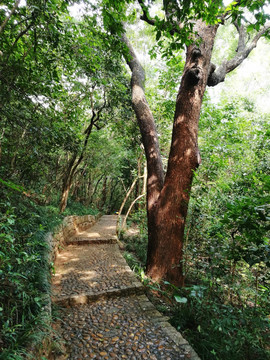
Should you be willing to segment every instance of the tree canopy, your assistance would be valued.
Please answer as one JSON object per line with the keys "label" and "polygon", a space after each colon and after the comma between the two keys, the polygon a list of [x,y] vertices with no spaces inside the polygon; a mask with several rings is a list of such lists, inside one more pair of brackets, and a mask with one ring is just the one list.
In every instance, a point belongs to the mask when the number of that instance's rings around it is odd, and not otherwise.
{"label": "tree canopy", "polygon": [[[269,57],[269,1],[180,1],[106,0],[81,2],[60,0],[4,0],[0,6],[0,227],[0,317],[0,347],[4,357],[20,355],[27,342],[27,336],[34,333],[34,323],[39,321],[46,301],[44,295],[48,290],[51,265],[46,262],[45,234],[67,214],[110,213],[118,211],[124,198],[128,198],[123,211],[133,210],[134,219],[139,218],[142,234],[144,266],[148,279],[171,285],[182,312],[185,302],[200,315],[200,302],[211,311],[207,300],[214,292],[219,299],[217,306],[228,305],[233,313],[241,307],[249,310],[255,308],[254,313],[264,320],[268,315],[266,305],[269,300],[269,166],[269,116],[257,108],[251,96],[247,97],[231,88],[242,81],[240,71],[237,78],[230,75],[251,58],[260,40],[263,58]],[[262,320],[255,327],[252,316],[246,322],[257,330],[256,346],[266,353],[264,337],[269,329]],[[70,6],[75,4],[84,8],[81,17],[73,17]],[[224,90],[217,98],[209,89],[222,84]],[[174,321],[179,325],[185,321],[176,314]],[[269,89],[264,67],[261,72]],[[214,333],[218,322],[218,315],[212,327]],[[195,302],[192,291],[199,293]],[[202,289],[191,288],[194,283]],[[211,348],[204,357],[211,356]]]}

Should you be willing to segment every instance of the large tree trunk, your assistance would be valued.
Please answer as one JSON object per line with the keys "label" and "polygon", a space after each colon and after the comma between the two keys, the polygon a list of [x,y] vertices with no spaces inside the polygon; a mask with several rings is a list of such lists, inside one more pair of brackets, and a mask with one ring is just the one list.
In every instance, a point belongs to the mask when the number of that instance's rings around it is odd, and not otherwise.
{"label": "large tree trunk", "polygon": [[168,163],[168,168],[164,183],[163,179],[161,159],[156,138],[156,131],[152,119],[152,115],[144,97],[142,82],[137,81],[142,79],[143,74],[138,61],[130,45],[125,38],[123,39],[129,48],[132,61],[128,59],[127,61],[132,71],[132,84],[133,104],[141,132],[146,154],[148,175],[147,188],[148,238],[147,273],[152,279],[158,281],[165,279],[177,285],[184,285],[184,276],[182,270],[184,228],[186,219],[193,175],[200,162],[197,139],[198,135],[198,123],[202,101],[210,71],[210,63],[217,26],[207,26],[199,20],[196,29],[201,39],[200,46],[192,45],[187,48],[186,63],[179,91],[177,96],[171,147]]}
{"label": "large tree trunk", "polygon": [[200,161],[200,157],[198,147],[198,124],[203,96],[205,91],[210,70],[210,63],[217,27],[207,26],[199,21],[196,27],[202,41],[198,48],[194,45],[188,47],[186,55],[186,62],[179,91],[177,97],[171,146],[168,164],[168,168],[163,187],[155,207],[154,213],[149,222],[149,234],[147,268],[147,273],[153,280],[159,280],[163,278],[177,285],[184,285],[184,275],[182,270],[183,250],[184,231],[193,176],[194,172],[199,165]]}
{"label": "large tree trunk", "polygon": [[148,211],[152,211],[153,206],[158,198],[164,182],[164,175],[160,152],[158,139],[154,119],[150,108],[147,102],[144,92],[144,88],[145,74],[143,69],[134,52],[132,47],[125,34],[122,35],[122,40],[127,46],[129,50],[129,56],[127,56],[126,60],[132,72],[131,86],[132,88],[132,103],[139,125],[146,157],[147,161],[147,170],[148,174],[147,185],[147,197]]}
{"label": "large tree trunk", "polygon": [[[245,26],[234,22],[238,35],[238,41],[237,54],[231,59],[224,59],[218,68],[210,62],[218,25],[208,26],[199,19],[193,26],[194,44],[187,48],[186,62],[176,102],[176,106],[171,147],[168,163],[168,169],[164,183],[161,172],[162,166],[158,149],[156,130],[152,120],[152,115],[145,98],[143,86],[144,78],[144,72],[131,46],[123,34],[122,40],[128,45],[129,53],[126,60],[132,72],[132,101],[140,128],[146,155],[148,172],[147,195],[148,226],[149,236],[147,267],[147,274],[157,281],[163,278],[177,284],[184,284],[184,277],[182,270],[182,255],[184,231],[192,182],[193,175],[200,161],[197,141],[198,131],[198,123],[202,101],[206,86],[214,86],[223,81],[228,73],[232,71],[242,63],[256,46],[260,37],[268,33],[270,28],[270,22],[265,23],[252,39],[248,38]],[[180,10],[180,6],[186,6],[172,1],[163,1],[166,21],[171,22],[170,33],[181,32],[182,25],[175,22],[175,11]],[[142,12],[141,19],[152,25],[158,22],[156,18],[150,18],[147,5],[139,0]],[[220,23],[230,17],[230,12],[226,10],[220,18]],[[239,5],[240,1],[236,1],[234,5]]]}

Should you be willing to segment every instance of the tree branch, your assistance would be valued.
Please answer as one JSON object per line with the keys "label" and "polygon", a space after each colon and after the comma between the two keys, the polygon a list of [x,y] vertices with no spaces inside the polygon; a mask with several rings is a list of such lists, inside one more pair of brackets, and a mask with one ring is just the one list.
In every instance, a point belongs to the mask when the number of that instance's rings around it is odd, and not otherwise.
{"label": "tree branch", "polygon": [[97,113],[93,111],[92,118],[91,116],[90,124],[87,128],[84,133],[86,135],[85,138],[82,150],[79,158],[78,159],[71,172],[71,178],[72,178],[75,172],[82,160],[83,160],[85,151],[89,140],[90,135],[94,126],[96,126],[97,128],[96,122],[100,119],[100,115],[102,111],[106,106],[105,92],[104,94],[104,104],[98,109]]}
{"label": "tree branch", "polygon": [[21,37],[23,37],[31,28],[35,23],[36,18],[36,14],[33,12],[31,17],[32,19],[32,20],[23,31],[20,32],[15,39],[15,40],[12,45],[10,51],[5,60],[5,65],[6,65],[11,55],[11,53],[17,43]]}
{"label": "tree branch", "polygon": [[126,46],[129,52],[125,56],[126,61],[132,73],[131,81],[132,101],[133,106],[140,129],[141,134],[147,160],[148,179],[147,188],[147,193],[148,209],[152,207],[157,199],[163,186],[164,180],[163,164],[162,163],[159,147],[158,137],[154,120],[153,115],[147,102],[144,91],[145,72],[138,59],[134,51],[132,46],[127,38],[125,33],[123,33],[121,39]]}
{"label": "tree branch", "polygon": [[234,58],[230,60],[226,60],[216,69],[213,64],[209,74],[207,86],[215,86],[221,82],[225,80],[226,75],[238,67],[248,57],[251,52],[257,45],[259,39],[270,30],[270,22],[260,30],[249,44],[245,44],[246,33],[246,29],[242,26],[238,28],[239,30],[239,38],[238,43],[237,54]]}
{"label": "tree branch", "polygon": [[243,0],[236,0],[231,7],[231,9],[227,11],[222,15],[220,19],[222,23],[223,23],[231,17],[232,13],[232,9],[237,8],[235,7],[241,6],[241,1]]}
{"label": "tree branch", "polygon": [[[163,6],[165,13],[167,21],[174,22],[176,22],[172,19],[175,17],[177,18],[177,12],[181,11],[180,10],[178,3],[176,0],[163,0]],[[188,7],[190,6],[187,3]]]}
{"label": "tree branch", "polygon": [[148,10],[143,1],[144,0],[138,0],[138,2],[143,12],[143,15],[141,15],[140,19],[146,22],[151,25],[155,25],[155,20],[150,17]]}
{"label": "tree branch", "polygon": [[244,51],[246,44],[246,29],[244,25],[240,25],[240,27],[236,21],[235,20],[234,25],[237,31],[239,36],[238,41],[238,45],[236,51],[236,52],[241,53],[243,51]]}
{"label": "tree branch", "polygon": [[1,34],[5,27],[7,23],[18,7],[20,2],[20,0],[17,0],[9,15],[7,16],[3,22],[0,27],[0,34]]}

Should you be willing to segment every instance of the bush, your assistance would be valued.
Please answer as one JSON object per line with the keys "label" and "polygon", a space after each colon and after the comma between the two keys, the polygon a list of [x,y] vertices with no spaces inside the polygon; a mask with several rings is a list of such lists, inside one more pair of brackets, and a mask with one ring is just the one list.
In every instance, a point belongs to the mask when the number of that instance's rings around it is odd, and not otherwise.
{"label": "bush", "polygon": [[222,302],[223,292],[222,286],[214,291],[212,288],[204,286],[194,286],[182,290],[178,292],[178,296],[180,295],[187,299],[186,303],[175,305],[171,323],[186,337],[202,359],[209,360],[228,360],[226,359],[236,360],[269,359],[270,355],[269,347],[267,348],[270,338],[270,320],[268,317],[267,307],[255,308],[251,306],[238,307],[231,304]]}
{"label": "bush", "polygon": [[68,212],[74,214],[95,213],[91,209],[76,205],[68,209],[66,214],[59,216],[57,207],[51,206],[41,206],[37,205],[23,195],[19,193],[5,191],[6,201],[0,203],[1,216],[0,221],[0,334],[0,359],[23,359],[28,344],[33,341],[40,344],[48,329],[45,309],[48,304],[48,296],[50,292],[50,276],[51,266],[48,262],[48,248],[45,238],[45,234],[59,224]]}

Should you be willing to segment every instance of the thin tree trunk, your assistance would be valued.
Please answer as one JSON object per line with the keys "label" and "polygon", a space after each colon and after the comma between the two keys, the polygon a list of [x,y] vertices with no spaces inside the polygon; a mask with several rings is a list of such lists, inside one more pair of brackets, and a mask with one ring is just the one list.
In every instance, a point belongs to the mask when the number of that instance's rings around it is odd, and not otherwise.
{"label": "thin tree trunk", "polygon": [[107,177],[105,177],[103,182],[102,193],[102,197],[101,202],[99,208],[101,210],[103,210],[104,207],[106,202],[107,194]]}
{"label": "thin tree trunk", "polygon": [[[145,162],[144,168],[143,179],[143,183],[142,194],[146,194],[147,190],[147,166]],[[145,204],[139,203],[139,209],[145,208]]]}
{"label": "thin tree trunk", "polygon": [[125,197],[122,203],[118,212],[117,227],[117,232],[118,234],[121,229],[120,225],[121,221],[121,215],[124,207],[129,197],[135,186],[138,179],[138,178],[139,177],[135,178],[131,186],[127,192]]}
{"label": "thin tree trunk", "polygon": [[26,133],[28,126],[27,124],[22,133],[22,134],[19,139],[17,144],[16,145],[16,150],[11,160],[11,170],[13,171],[15,167],[16,158],[18,153],[18,149],[20,148],[21,143],[23,140],[26,134]]}
{"label": "thin tree trunk", "polygon": [[[142,165],[143,153],[142,153],[139,158],[137,162],[137,168],[138,178],[140,179],[141,177],[141,169]],[[136,191],[136,197],[141,196],[139,195],[143,192],[141,192],[141,184],[140,180],[137,182]],[[138,209],[137,203],[136,202],[136,207],[134,208]]]}
{"label": "thin tree trunk", "polygon": [[96,183],[93,191],[91,196],[89,196],[89,200],[88,205],[93,202],[93,199],[97,191],[98,185],[99,185],[101,181],[104,176],[104,175],[105,174],[101,175],[99,179],[98,179]]}
{"label": "thin tree trunk", "polygon": [[84,181],[84,175],[86,171],[87,167],[87,164],[85,164],[84,167],[80,173],[77,173],[76,178],[76,182],[75,180],[72,192],[72,197],[74,197],[76,201],[79,201],[80,195],[80,189],[83,185]]}
{"label": "thin tree trunk", "polygon": [[104,101],[104,103],[96,113],[92,108],[93,115],[92,113],[92,115],[89,126],[87,128],[84,133],[86,135],[85,138],[82,150],[79,157],[76,162],[76,160],[77,154],[74,154],[70,162],[68,167],[67,172],[63,180],[62,195],[61,194],[60,209],[60,213],[61,213],[65,210],[67,203],[69,192],[72,185],[73,177],[76,171],[76,170],[82,161],[83,160],[85,151],[87,147],[88,141],[94,125],[96,126],[96,124],[100,118],[100,114],[105,107],[106,105],[106,101]]}
{"label": "thin tree trunk", "polygon": [[144,193],[140,195],[134,199],[129,208],[123,220],[123,222],[121,228],[122,229],[126,229],[126,225],[127,219],[133,207],[138,200],[145,196],[145,193]]}
{"label": "thin tree trunk", "polygon": [[63,179],[63,183],[61,196],[60,205],[60,213],[62,213],[65,209],[67,205],[67,203],[68,197],[72,182],[72,170],[75,163],[77,157],[77,153],[75,153],[70,160],[69,163],[67,170]]}
{"label": "thin tree trunk", "polygon": [[115,182],[112,180],[110,187],[111,188],[110,191],[110,195],[109,204],[108,213],[111,213],[113,209],[113,197],[115,193],[115,190],[117,186],[118,182],[113,183]]}
{"label": "thin tree trunk", "polygon": [[5,128],[3,128],[0,138],[0,163],[1,165],[2,151],[2,141],[4,137],[5,132]]}

